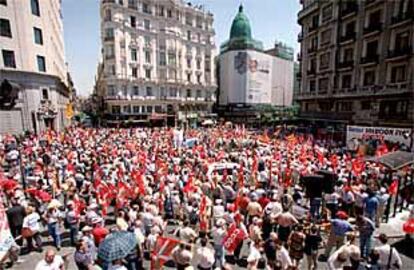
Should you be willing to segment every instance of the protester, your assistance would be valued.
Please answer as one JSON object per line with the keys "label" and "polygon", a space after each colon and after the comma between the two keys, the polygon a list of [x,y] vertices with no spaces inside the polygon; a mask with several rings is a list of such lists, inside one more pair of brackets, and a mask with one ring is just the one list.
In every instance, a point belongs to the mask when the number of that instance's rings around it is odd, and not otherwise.
{"label": "protester", "polygon": [[48,249],[45,253],[44,257],[45,258],[38,262],[38,263],[35,268],[35,270],[64,270],[64,262],[63,258],[59,255],[56,255],[56,252],[52,249]]}
{"label": "protester", "polygon": [[402,265],[402,262],[400,257],[396,249],[388,244],[388,237],[384,234],[380,234],[379,239],[382,245],[374,249],[379,253],[379,258],[378,263],[382,270],[383,269],[401,269]]}

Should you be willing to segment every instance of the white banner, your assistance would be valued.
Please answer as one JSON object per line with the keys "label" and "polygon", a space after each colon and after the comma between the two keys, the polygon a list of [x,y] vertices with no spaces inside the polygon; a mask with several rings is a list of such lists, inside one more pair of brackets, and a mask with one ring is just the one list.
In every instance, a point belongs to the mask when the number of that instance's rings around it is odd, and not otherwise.
{"label": "white banner", "polygon": [[7,217],[5,209],[3,203],[2,197],[0,195],[0,260],[4,257],[10,248],[14,243],[14,239],[10,231]]}
{"label": "white banner", "polygon": [[363,142],[372,140],[387,141],[404,144],[409,149],[411,142],[411,136],[412,130],[408,128],[400,128],[378,127],[350,126],[347,126],[347,145],[350,150],[356,150],[359,145]]}

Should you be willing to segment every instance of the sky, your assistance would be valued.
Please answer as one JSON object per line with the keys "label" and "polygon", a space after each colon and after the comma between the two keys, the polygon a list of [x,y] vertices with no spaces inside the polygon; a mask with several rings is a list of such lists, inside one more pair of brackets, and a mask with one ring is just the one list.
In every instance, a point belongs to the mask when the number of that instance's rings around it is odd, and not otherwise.
{"label": "sky", "polygon": [[[252,34],[254,38],[263,42],[265,48],[271,48],[276,40],[284,42],[295,49],[295,55],[299,50],[299,44],[296,39],[300,29],[297,23],[297,13],[300,9],[300,5],[298,0],[193,0],[192,3],[197,5],[202,4],[205,8],[214,14],[214,26],[216,33],[216,38],[217,50],[221,43],[228,39],[230,30],[231,23],[238,10],[239,3],[243,3],[245,12],[250,20],[252,30]],[[78,95],[85,96],[92,93],[97,65],[100,58],[100,31],[99,4],[100,0],[63,0],[63,15],[66,58]]]}

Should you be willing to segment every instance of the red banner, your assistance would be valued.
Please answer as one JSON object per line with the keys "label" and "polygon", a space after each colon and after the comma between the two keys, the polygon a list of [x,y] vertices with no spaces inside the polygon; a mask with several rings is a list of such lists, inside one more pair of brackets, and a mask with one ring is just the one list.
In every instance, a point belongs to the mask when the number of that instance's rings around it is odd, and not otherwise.
{"label": "red banner", "polygon": [[172,238],[168,238],[159,236],[157,239],[155,247],[152,254],[151,263],[151,270],[159,269],[163,269],[163,267],[164,263],[171,259],[171,255],[176,246],[180,244],[181,243],[177,240]]}
{"label": "red banner", "polygon": [[225,248],[228,252],[233,252],[240,243],[246,236],[242,229],[237,228],[235,224],[232,224],[229,228],[227,232],[227,234],[223,240],[223,244]]}

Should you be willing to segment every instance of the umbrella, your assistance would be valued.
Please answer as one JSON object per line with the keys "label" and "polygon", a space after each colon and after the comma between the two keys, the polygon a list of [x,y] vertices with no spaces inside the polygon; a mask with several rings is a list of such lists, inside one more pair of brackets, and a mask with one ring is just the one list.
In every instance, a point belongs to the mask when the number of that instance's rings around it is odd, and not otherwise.
{"label": "umbrella", "polygon": [[134,233],[122,231],[123,232],[115,232],[107,236],[104,241],[100,245],[98,251],[98,257],[103,260],[107,262],[111,262],[115,260],[124,258],[136,247],[137,241],[136,237]]}
{"label": "umbrella", "polygon": [[17,183],[17,182],[11,179],[6,179],[4,180],[0,179],[0,186],[4,188],[4,190],[12,190],[16,189],[18,184]]}

